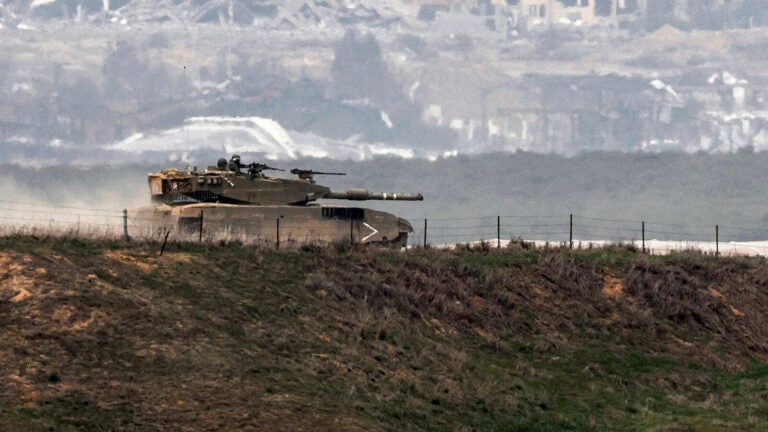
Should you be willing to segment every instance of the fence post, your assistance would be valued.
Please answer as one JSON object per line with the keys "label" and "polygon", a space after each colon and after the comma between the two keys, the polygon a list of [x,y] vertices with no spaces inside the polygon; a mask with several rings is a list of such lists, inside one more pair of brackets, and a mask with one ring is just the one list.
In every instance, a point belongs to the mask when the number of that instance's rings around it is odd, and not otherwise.
{"label": "fence post", "polygon": [[646,253],[645,240],[645,223],[646,222],[642,221],[642,253],[644,254]]}
{"label": "fence post", "polygon": [[354,220],[350,215],[350,245],[354,244]]}
{"label": "fence post", "polygon": [[500,216],[497,216],[497,249],[500,249],[501,245],[500,232]]}
{"label": "fence post", "polygon": [[569,242],[570,248],[572,251],[573,247],[573,214],[570,214],[569,233]]}
{"label": "fence post", "polygon": [[162,256],[164,252],[164,250],[166,246],[168,237],[170,233],[170,230],[167,230],[162,244],[160,252],[160,256]]}
{"label": "fence post", "polygon": [[127,209],[123,209],[123,224],[125,240],[130,242],[130,238],[128,232],[128,211]]}
{"label": "fence post", "polygon": [[715,236],[716,234],[716,256],[719,256],[719,225],[716,225]]}
{"label": "fence post", "polygon": [[199,241],[202,242],[203,236],[203,229],[204,217],[203,210],[201,210],[200,213],[199,235]]}
{"label": "fence post", "polygon": [[276,220],[276,249],[279,250],[280,246],[280,220],[279,216]]}
{"label": "fence post", "polygon": [[423,247],[426,248],[427,246],[427,220],[425,217],[424,222],[424,230]]}

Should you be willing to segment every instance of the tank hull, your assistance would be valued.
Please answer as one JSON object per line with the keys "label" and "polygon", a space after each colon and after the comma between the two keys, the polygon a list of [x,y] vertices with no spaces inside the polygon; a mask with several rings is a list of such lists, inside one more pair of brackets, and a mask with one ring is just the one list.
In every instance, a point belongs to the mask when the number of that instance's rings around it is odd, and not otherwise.
{"label": "tank hull", "polygon": [[315,244],[346,243],[375,243],[402,246],[406,245],[408,233],[412,232],[412,227],[407,221],[389,213],[365,208],[322,205],[300,206],[262,206],[210,203],[197,203],[173,206],[166,204],[135,209],[129,211],[129,235],[138,238],[171,238],[183,241],[240,241],[244,243],[285,247]]}

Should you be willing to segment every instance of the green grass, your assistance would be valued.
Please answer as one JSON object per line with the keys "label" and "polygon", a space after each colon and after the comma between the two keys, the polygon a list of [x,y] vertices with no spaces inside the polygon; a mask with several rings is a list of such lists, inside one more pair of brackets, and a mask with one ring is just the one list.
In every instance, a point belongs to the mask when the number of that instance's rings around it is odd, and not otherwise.
{"label": "green grass", "polygon": [[485,253],[469,252],[457,252],[455,257],[450,258],[455,265],[462,264],[474,268],[501,268],[517,266],[520,267],[537,263],[541,258],[550,254],[549,252],[541,251],[504,251],[503,249],[499,251],[490,251]]}
{"label": "green grass", "polygon": [[43,431],[60,431],[64,432],[75,431],[109,431],[122,430],[131,425],[133,421],[133,415],[130,408],[117,406],[107,410],[99,407],[96,401],[91,400],[85,395],[75,392],[53,399],[41,401],[36,408],[21,408],[7,416],[3,416],[3,420],[0,424],[14,425],[13,420],[19,425],[19,429],[6,429],[10,430]]}

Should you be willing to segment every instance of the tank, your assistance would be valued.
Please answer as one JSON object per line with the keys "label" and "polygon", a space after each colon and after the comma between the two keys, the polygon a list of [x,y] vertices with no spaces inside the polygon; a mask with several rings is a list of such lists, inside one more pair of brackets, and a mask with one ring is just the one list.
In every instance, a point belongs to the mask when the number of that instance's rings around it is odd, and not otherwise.
{"label": "tank", "polygon": [[324,172],[295,168],[289,172],[296,177],[288,178],[265,175],[265,171],[285,171],[259,163],[241,164],[239,156],[235,155],[228,162],[222,158],[216,165],[200,171],[196,168],[182,171],[172,168],[149,174],[148,179],[152,206],[130,210],[130,235],[141,236],[170,236],[183,240],[236,240],[248,243],[264,243],[279,246],[333,243],[374,243],[405,247],[408,236],[413,230],[409,222],[390,213],[356,206],[320,204],[316,200],[348,200],[355,201],[378,200],[421,201],[424,197],[420,193],[412,194],[373,192],[363,189],[352,189],[344,191],[333,191],[328,187],[316,183],[315,176],[326,175],[346,175],[338,172]]}

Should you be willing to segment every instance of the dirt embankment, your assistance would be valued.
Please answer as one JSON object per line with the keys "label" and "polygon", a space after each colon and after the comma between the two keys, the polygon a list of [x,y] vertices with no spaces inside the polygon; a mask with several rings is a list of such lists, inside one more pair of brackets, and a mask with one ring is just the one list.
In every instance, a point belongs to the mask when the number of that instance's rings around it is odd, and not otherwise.
{"label": "dirt embankment", "polygon": [[[512,251],[414,251],[407,253],[366,249],[261,250],[234,245],[173,245],[160,257],[156,246],[64,239],[21,238],[0,239],[0,430],[390,430],[399,429],[488,430],[503,428],[569,427],[606,430],[653,425],[652,421],[695,427],[714,413],[721,426],[752,425],[740,411],[764,401],[765,391],[735,393],[723,376],[765,379],[751,371],[768,360],[768,266],[762,260],[697,257],[648,258],[628,251],[550,252]],[[768,419],[766,412],[752,417],[756,423]]]}

